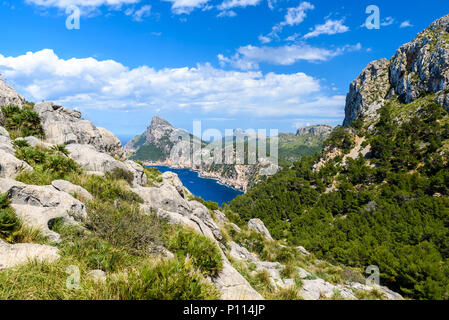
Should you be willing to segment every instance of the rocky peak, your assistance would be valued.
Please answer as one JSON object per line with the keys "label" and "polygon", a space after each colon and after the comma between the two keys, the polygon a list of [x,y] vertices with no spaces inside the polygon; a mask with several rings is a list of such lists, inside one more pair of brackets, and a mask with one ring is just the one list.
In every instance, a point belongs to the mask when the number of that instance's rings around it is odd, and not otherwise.
{"label": "rocky peak", "polygon": [[333,129],[334,127],[330,125],[322,124],[324,125],[317,125],[309,126],[301,128],[298,129],[296,134],[297,136],[302,135],[311,135],[315,136],[326,135],[330,133]]}
{"label": "rocky peak", "polygon": [[371,119],[376,117],[376,111],[385,104],[386,100],[396,97],[403,103],[410,103],[427,94],[435,94],[435,101],[449,109],[449,94],[448,90],[449,76],[449,14],[431,24],[427,29],[417,35],[415,39],[399,48],[390,60],[383,59],[371,62],[351,84],[346,101],[344,125],[348,125],[356,118],[360,116]]}

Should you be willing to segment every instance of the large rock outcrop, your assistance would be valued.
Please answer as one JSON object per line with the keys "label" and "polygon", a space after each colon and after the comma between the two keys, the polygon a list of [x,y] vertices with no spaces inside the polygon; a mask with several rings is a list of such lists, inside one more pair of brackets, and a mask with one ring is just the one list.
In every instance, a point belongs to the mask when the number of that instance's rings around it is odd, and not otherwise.
{"label": "large rock outcrop", "polygon": [[133,183],[134,186],[144,186],[148,182],[142,166],[132,161],[123,162],[106,153],[98,151],[94,146],[86,144],[68,144],[66,147],[69,152],[69,156],[85,170],[89,172],[103,173],[112,172],[116,169],[120,169],[132,173],[134,178]]}
{"label": "large rock outcrop", "polygon": [[[3,80],[0,75],[0,107],[2,106],[15,105],[21,107],[25,104],[25,100],[22,96],[17,93],[17,91],[10,86],[5,82]],[[1,117],[3,116],[0,116],[0,125],[1,123]]]}
{"label": "large rock outcrop", "polygon": [[41,124],[44,130],[47,142],[54,144],[87,144],[93,146],[97,151],[106,153],[120,158],[124,155],[119,139],[106,129],[95,127],[90,121],[81,119],[81,113],[64,107],[51,102],[43,102],[35,105],[34,110],[38,113],[41,118]]}
{"label": "large rock outcrop", "polygon": [[10,178],[14,179],[19,174],[24,171],[32,171],[33,169],[25,162],[16,158],[9,150],[3,147],[8,147],[8,145],[3,145],[3,143],[0,147],[0,178]]}
{"label": "large rock outcrop", "polygon": [[55,241],[59,241],[59,235],[49,229],[49,222],[57,218],[61,218],[66,222],[72,223],[76,221],[86,221],[88,217],[84,204],[67,193],[58,190],[52,186],[40,186],[28,185],[14,180],[6,179],[0,179],[0,193],[7,193],[12,203],[11,205],[14,209],[16,213],[22,220],[28,226],[39,230],[44,235]]}
{"label": "large rock outcrop", "polygon": [[4,128],[0,126],[0,178],[10,178],[14,179],[20,172],[25,171],[32,171],[33,169],[25,162],[16,158],[14,149],[8,131]]}
{"label": "large rock outcrop", "polygon": [[350,125],[355,118],[362,116],[369,120],[377,116],[376,112],[389,99],[397,97],[400,102],[408,104],[427,94],[435,94],[435,101],[449,110],[449,15],[437,20],[410,42],[401,46],[390,60],[384,59],[371,62],[351,84],[346,101],[344,126]]}

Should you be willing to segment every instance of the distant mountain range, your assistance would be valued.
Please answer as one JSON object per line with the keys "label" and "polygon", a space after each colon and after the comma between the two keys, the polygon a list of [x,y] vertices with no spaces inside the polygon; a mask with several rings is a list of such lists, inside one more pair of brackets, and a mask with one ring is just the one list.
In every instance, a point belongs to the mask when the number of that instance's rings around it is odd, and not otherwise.
{"label": "distant mountain range", "polygon": [[[150,165],[164,165],[189,168],[199,171],[202,176],[217,178],[223,183],[245,191],[250,187],[255,185],[261,178],[260,171],[269,167],[274,174],[278,170],[275,164],[267,158],[260,158],[257,164],[204,164],[198,165],[192,164],[191,159],[186,159],[181,163],[174,163],[170,157],[170,152],[175,144],[170,140],[170,136],[188,136],[196,143],[200,144],[204,148],[205,146],[222,148],[224,155],[226,148],[232,147],[235,154],[235,146],[229,141],[240,142],[245,142],[246,146],[250,141],[266,137],[244,131],[240,129],[235,129],[232,136],[224,137],[221,141],[205,142],[185,131],[174,127],[166,120],[158,116],[154,116],[150,125],[144,133],[135,137],[124,146],[125,152],[130,159],[142,161]],[[309,155],[321,150],[324,141],[334,127],[327,125],[316,125],[298,129],[297,134],[285,133],[279,134],[279,144],[278,165],[287,166],[294,162],[299,160],[302,156]],[[269,137],[267,143],[268,147],[270,143]]]}

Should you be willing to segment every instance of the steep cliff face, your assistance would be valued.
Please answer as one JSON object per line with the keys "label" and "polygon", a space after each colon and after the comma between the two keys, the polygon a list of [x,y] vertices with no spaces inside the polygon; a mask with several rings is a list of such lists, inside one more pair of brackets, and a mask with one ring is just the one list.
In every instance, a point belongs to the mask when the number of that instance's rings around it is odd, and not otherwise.
{"label": "steep cliff face", "polygon": [[388,99],[397,98],[400,102],[408,104],[428,94],[434,94],[434,101],[448,109],[449,107],[449,94],[448,90],[449,76],[449,15],[434,22],[410,42],[401,46],[390,60],[384,59],[371,62],[351,84],[346,102],[344,126],[350,125],[355,118],[364,117],[369,120],[376,117],[376,111],[385,104]]}

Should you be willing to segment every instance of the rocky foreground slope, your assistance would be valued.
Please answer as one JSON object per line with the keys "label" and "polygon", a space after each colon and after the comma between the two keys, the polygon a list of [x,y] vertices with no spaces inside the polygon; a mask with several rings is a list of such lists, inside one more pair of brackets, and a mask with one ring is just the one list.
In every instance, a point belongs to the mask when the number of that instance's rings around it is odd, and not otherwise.
{"label": "rocky foreground slope", "polygon": [[[141,273],[138,279],[133,278],[135,272],[148,272],[148,263],[156,268],[182,268],[167,277],[175,279],[185,274],[187,284],[195,293],[180,290],[184,283],[178,282],[168,289],[163,287],[153,290],[151,286],[161,284],[156,280],[141,284],[148,287],[142,295],[152,297],[246,299],[281,298],[309,299],[334,298],[343,299],[374,298],[397,299],[402,297],[385,288],[356,282],[365,280],[360,276],[347,281],[325,280],[317,276],[322,268],[332,269],[334,274],[349,271],[318,260],[303,248],[288,247],[274,240],[260,220],[255,219],[237,227],[222,211],[209,209],[203,203],[196,201],[175,174],[168,172],[161,174],[150,171],[137,162],[125,159],[119,140],[110,132],[82,119],[80,113],[50,102],[31,104],[0,80],[0,101],[7,104],[16,103],[17,107],[2,108],[0,133],[0,297],[9,298],[128,298],[135,299],[143,297],[130,294],[130,290],[139,290],[143,275],[149,276],[154,273]],[[62,270],[81,264],[82,272],[91,280],[82,283],[81,291],[74,291],[64,287],[67,276]],[[274,261],[285,253],[304,262],[304,268],[290,266]],[[198,257],[194,253],[202,248],[189,248],[189,242],[179,241],[181,236],[199,240],[198,247],[206,246],[207,250]],[[154,245],[150,255],[147,259],[146,239],[151,243],[156,235],[170,240]],[[264,257],[250,252],[256,243],[266,247],[271,256]],[[150,226],[164,222],[182,229]],[[209,273],[204,273],[191,269],[192,260],[195,267],[207,269]],[[142,259],[147,262],[142,266],[135,264]],[[38,132],[33,136],[22,136],[29,132]],[[34,276],[16,277],[27,272]],[[131,226],[136,227],[133,231],[122,231]],[[14,121],[27,118],[18,126]],[[166,234],[160,234],[163,228],[169,228]],[[116,222],[129,219],[118,227]],[[39,283],[25,282],[40,278]],[[153,217],[149,225],[145,217]],[[186,251],[192,250],[191,255],[184,256]],[[116,257],[108,260],[109,253]],[[129,245],[134,250],[126,251]],[[172,249],[172,253],[161,243]],[[123,280],[127,289],[123,291]]]}

